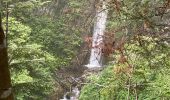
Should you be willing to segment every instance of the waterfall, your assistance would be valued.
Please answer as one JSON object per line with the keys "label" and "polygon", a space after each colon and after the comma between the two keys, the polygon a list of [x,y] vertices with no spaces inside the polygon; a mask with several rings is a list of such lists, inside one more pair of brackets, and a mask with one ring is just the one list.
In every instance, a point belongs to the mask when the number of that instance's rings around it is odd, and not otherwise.
{"label": "waterfall", "polygon": [[103,42],[103,37],[106,25],[107,13],[106,7],[106,3],[105,0],[101,0],[102,4],[102,5],[101,9],[98,9],[97,12],[96,17],[96,21],[94,25],[93,35],[92,42],[91,54],[90,57],[89,64],[85,65],[89,68],[97,67],[101,67],[102,65],[102,61],[101,56],[102,58],[102,53],[101,49],[102,51],[101,45]]}

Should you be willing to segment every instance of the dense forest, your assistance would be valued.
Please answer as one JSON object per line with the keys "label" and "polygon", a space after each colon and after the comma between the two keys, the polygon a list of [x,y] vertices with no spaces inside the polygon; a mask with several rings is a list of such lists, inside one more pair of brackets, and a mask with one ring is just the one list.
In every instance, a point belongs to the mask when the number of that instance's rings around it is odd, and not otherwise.
{"label": "dense forest", "polygon": [[170,100],[170,0],[0,0],[0,100]]}

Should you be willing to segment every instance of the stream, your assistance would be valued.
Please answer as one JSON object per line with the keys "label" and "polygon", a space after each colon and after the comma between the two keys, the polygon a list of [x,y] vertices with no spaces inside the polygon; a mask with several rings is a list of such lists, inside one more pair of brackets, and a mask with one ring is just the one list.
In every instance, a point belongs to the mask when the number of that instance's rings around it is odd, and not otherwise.
{"label": "stream", "polygon": [[64,98],[59,100],[63,100],[78,100],[78,99],[80,92],[78,88],[77,87],[73,87],[72,90],[73,91],[68,92],[67,91],[63,97]]}

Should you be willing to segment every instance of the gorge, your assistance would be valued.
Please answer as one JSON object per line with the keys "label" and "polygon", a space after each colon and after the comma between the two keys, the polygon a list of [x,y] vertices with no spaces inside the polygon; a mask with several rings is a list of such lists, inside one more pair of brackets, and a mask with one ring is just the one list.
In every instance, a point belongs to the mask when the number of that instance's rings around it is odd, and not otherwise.
{"label": "gorge", "polygon": [[[103,67],[102,66],[102,47],[104,34],[106,25],[107,15],[108,11],[107,10],[106,3],[107,5],[106,1],[102,0],[100,2],[100,8],[97,9],[95,19],[93,32],[92,41],[92,45],[90,55],[89,63],[86,65],[85,65],[88,69],[86,70],[90,69]],[[80,91],[77,87],[73,87],[71,91],[70,92],[66,92],[63,97],[64,98],[59,100],[78,100],[79,95]],[[90,71],[89,73],[91,73]]]}

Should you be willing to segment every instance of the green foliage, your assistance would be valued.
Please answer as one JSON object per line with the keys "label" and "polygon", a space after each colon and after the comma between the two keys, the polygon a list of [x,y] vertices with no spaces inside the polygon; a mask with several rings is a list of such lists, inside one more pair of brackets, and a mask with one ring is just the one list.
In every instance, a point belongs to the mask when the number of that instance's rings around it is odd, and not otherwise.
{"label": "green foliage", "polygon": [[99,76],[97,75],[93,76],[95,75],[93,75],[89,77],[90,82],[87,86],[86,84],[81,91],[81,94],[79,98],[81,100],[89,100],[87,99],[96,100],[102,100],[107,98],[109,98],[105,96],[108,95],[109,95],[110,92],[112,91],[114,90],[109,91],[108,90],[109,93],[107,93],[106,95],[106,90],[104,89],[108,89],[110,90],[111,88],[112,87],[108,87],[110,83],[110,82],[114,81],[114,79],[113,81],[114,77],[112,69],[114,67],[109,67],[103,71]]}
{"label": "green foliage", "polygon": [[78,30],[76,33],[76,30],[68,29],[68,25],[64,24],[66,20],[67,19],[60,19],[55,22],[52,22],[55,20],[52,20],[46,17],[34,17],[36,18],[31,18],[29,22],[30,26],[31,28],[32,26],[32,31],[31,33],[32,35],[30,39],[35,42],[40,43],[38,44],[44,45],[43,49],[47,51],[56,57],[59,63],[56,65],[54,66],[61,67],[59,66],[64,66],[68,65],[72,58],[75,54],[76,53],[75,50],[77,50],[80,45],[81,41],[80,36],[79,38],[80,33]]}
{"label": "green foliage", "polygon": [[[81,91],[80,100],[170,100],[169,82],[170,76],[168,73],[170,73],[169,67],[170,63],[169,58],[170,60],[169,52],[170,48],[168,40],[169,32],[163,31],[165,28],[169,29],[169,25],[166,25],[166,21],[168,20],[169,12],[166,6],[169,1],[163,0],[158,0],[154,1],[150,0],[110,0],[110,3],[108,4],[109,10],[109,16],[107,26],[108,31],[114,33],[115,38],[118,38],[122,37],[123,34],[126,38],[127,42],[124,47],[124,45],[120,43],[114,44],[116,45],[113,49],[117,48],[117,49],[112,56],[114,57],[114,64],[110,63],[105,70],[100,73],[102,74],[91,78],[89,84],[85,85]],[[116,41],[120,42],[116,39]]]}
{"label": "green foliage", "polygon": [[[9,17],[9,27],[8,42],[9,62],[11,70],[12,80],[16,97],[17,100],[33,99],[37,99],[41,100],[41,98],[44,98],[48,96],[52,90],[54,84],[54,80],[52,78],[52,74],[51,69],[52,71],[55,67],[56,61],[55,57],[46,52],[42,50],[43,45],[30,41],[30,36],[32,29],[28,26],[24,25],[16,20],[17,19]],[[41,93],[38,92],[41,91]]]}
{"label": "green foliage", "polygon": [[[128,61],[124,63],[120,63],[120,59],[121,55],[119,51],[116,51],[115,55],[114,53],[115,61],[114,65],[108,65],[108,67],[103,71],[102,71],[101,75],[94,77],[93,78],[89,84],[84,86],[81,92],[80,99],[81,100],[90,100],[88,99],[95,100],[124,100],[128,98],[131,100],[135,100],[137,96],[138,100],[159,100],[163,99],[168,100],[170,99],[170,92],[169,88],[170,84],[169,81],[170,77],[169,73],[170,73],[169,67],[170,65],[169,56],[169,51],[170,47],[166,43],[166,41],[162,41],[157,38],[146,37],[144,36],[140,36],[143,45],[141,46],[138,41],[131,41],[130,43],[125,45],[125,50],[124,52]],[[132,67],[133,68],[129,67],[128,62]]]}
{"label": "green foliage", "polygon": [[[12,82],[14,90],[15,99],[20,100],[40,100],[47,99],[55,89],[54,73],[57,68],[69,65],[70,62],[77,52],[76,52],[81,43],[80,32],[78,28],[72,27],[71,21],[73,21],[75,15],[68,14],[65,16],[59,14],[55,15],[56,19],[53,19],[52,16],[45,13],[44,7],[48,8],[48,4],[52,1],[42,0],[13,0],[8,2],[9,4],[9,13],[10,15],[8,25],[9,25],[8,40],[9,66],[10,64]],[[5,12],[5,8],[6,4],[4,0],[2,8],[3,12]],[[6,21],[4,17],[4,19],[4,24]],[[3,17],[6,14],[4,13]],[[52,11],[55,9],[54,7]]]}
{"label": "green foliage", "polygon": [[[0,11],[4,17],[6,13],[6,1],[9,5],[9,25],[8,42],[9,62],[12,78],[12,83],[14,87],[15,96],[17,100],[41,100],[46,99],[54,89],[54,82],[53,73],[58,67],[68,66],[74,56],[76,55],[82,41],[81,38],[83,33],[88,33],[89,23],[91,23],[93,19],[93,14],[88,15],[88,13],[94,13],[88,5],[97,7],[98,5],[89,4],[93,1],[79,0],[2,0],[0,3]],[[131,38],[125,46],[125,51],[123,51],[128,62],[124,63],[120,63],[121,54],[120,51],[116,51],[114,55],[115,59],[114,65],[110,65],[99,75],[94,75],[88,78],[91,82],[83,87],[80,97],[80,100],[124,100],[128,98],[132,100],[137,96],[139,100],[153,100],[168,99],[170,98],[169,83],[170,79],[169,72],[170,61],[169,55],[170,55],[168,51],[170,48],[166,41],[165,41],[160,38],[154,38],[147,36],[140,36],[136,38],[141,40],[137,41]],[[161,15],[158,8],[164,5],[166,0],[109,0],[114,2],[109,3],[109,7],[114,8],[109,10],[109,13],[107,29],[117,32],[116,37],[120,37],[123,33],[130,36],[134,33],[139,34],[164,32],[165,25],[161,26],[167,18]],[[130,69],[130,64],[134,68]],[[128,91],[129,84],[131,86]]]}

